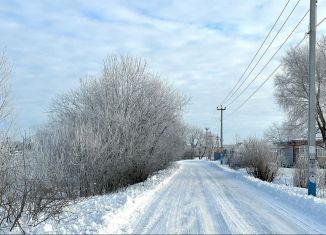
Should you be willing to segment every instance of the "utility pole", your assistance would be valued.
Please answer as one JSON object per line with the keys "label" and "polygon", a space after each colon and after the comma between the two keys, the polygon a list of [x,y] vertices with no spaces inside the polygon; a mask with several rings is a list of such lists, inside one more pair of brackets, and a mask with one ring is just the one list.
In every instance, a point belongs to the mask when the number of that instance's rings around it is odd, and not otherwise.
{"label": "utility pole", "polygon": [[220,140],[221,146],[220,144],[221,154],[221,163],[223,163],[223,111],[226,110],[226,106],[224,109],[221,104],[221,108],[218,108],[217,106],[217,110],[220,111],[221,111],[221,119],[220,126],[221,124],[220,129]]}
{"label": "utility pole", "polygon": [[216,139],[216,147],[219,148],[220,147],[220,143],[219,140],[220,142],[219,137],[217,134]]}
{"label": "utility pole", "polygon": [[317,172],[316,163],[316,120],[315,116],[316,110],[316,96],[315,77],[316,61],[315,63],[316,34],[316,16],[317,0],[310,0],[310,16],[309,39],[309,88],[308,119],[308,147],[309,167],[308,190],[308,195],[316,196],[316,170]]}
{"label": "utility pole", "polygon": [[210,129],[206,127],[205,130],[205,155],[207,155],[206,150],[207,152],[207,131]]}

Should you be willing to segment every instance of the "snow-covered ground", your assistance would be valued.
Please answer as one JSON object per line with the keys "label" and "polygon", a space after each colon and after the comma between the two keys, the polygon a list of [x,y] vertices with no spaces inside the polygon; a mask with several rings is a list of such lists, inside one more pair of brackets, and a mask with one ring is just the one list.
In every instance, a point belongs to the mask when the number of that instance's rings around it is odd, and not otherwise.
{"label": "snow-covered ground", "polygon": [[[286,191],[296,192],[296,194],[300,194],[303,195],[307,194],[307,189],[300,188],[296,187],[293,186],[293,179],[295,168],[280,168],[277,176],[274,180],[273,182],[274,184],[283,185],[281,188]],[[325,198],[326,200],[326,190],[325,185],[319,185],[317,189],[317,196],[320,198]],[[318,181],[318,177],[321,177],[324,173],[325,175],[325,169],[318,169],[317,178],[317,183]],[[248,175],[246,173],[246,169],[243,168],[236,171],[242,172],[244,175]],[[228,167],[228,166],[223,165],[223,167],[229,168]],[[288,187],[283,187],[285,186],[290,186]]]}
{"label": "snow-covered ground", "polygon": [[[50,234],[68,234],[87,233],[91,234],[98,233],[109,233],[107,231],[118,231],[123,232],[124,223],[128,223],[127,218],[134,216],[136,217],[141,215],[142,210],[157,191],[158,191],[168,183],[176,172],[179,167],[179,163],[157,173],[144,182],[127,187],[119,192],[101,196],[97,196],[81,199],[76,202],[71,202],[69,206],[64,211],[60,216],[60,221],[48,220],[34,228],[30,227],[24,227],[26,233]],[[17,227],[12,233],[22,233]],[[5,233],[9,233],[7,230]],[[2,233],[0,229],[0,234]]]}
{"label": "snow-covered ground", "polygon": [[294,168],[280,168],[278,174],[279,175],[275,178],[274,183],[279,184],[281,184],[289,186],[293,186],[293,180]]}
{"label": "snow-covered ground", "polygon": [[[306,190],[298,188],[286,186],[286,184],[273,184],[254,179],[242,171],[236,171],[218,163],[202,160],[179,161],[175,166],[159,173],[143,183],[131,186],[120,192],[104,196],[91,197],[69,206],[63,214],[60,222],[48,221],[35,228],[27,230],[31,233],[137,233],[184,233],[246,233],[250,234],[259,233],[293,233],[297,234],[310,233],[326,233],[326,199],[321,199],[306,195]],[[289,175],[286,171],[285,175]]]}
{"label": "snow-covered ground", "polygon": [[215,162],[201,161],[184,161],[180,163],[182,167],[166,187],[162,188],[155,196],[146,208],[143,216],[129,225],[131,233],[239,233],[246,233],[250,234],[259,233],[301,233],[326,233],[326,201],[285,190],[291,188],[284,185],[275,185],[252,178],[243,173],[232,170]]}

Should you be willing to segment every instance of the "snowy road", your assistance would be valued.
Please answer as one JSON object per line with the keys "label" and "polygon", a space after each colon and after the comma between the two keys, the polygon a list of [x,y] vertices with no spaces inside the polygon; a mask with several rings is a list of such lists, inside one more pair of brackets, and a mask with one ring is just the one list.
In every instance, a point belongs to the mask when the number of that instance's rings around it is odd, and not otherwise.
{"label": "snowy road", "polygon": [[326,233],[326,218],[322,218],[317,214],[306,214],[306,212],[299,209],[293,204],[286,203],[255,185],[240,179],[235,175],[222,169],[210,162],[204,161],[182,161],[180,169],[166,185],[156,193],[148,203],[141,214],[128,225],[133,233],[152,233],[156,234],[161,233],[248,233],[297,233]]}

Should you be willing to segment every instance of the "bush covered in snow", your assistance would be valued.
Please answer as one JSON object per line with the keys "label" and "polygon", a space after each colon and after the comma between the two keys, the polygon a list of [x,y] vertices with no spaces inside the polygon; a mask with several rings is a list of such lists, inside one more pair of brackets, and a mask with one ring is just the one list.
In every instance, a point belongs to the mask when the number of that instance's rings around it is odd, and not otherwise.
{"label": "bush covered in snow", "polygon": [[324,169],[319,169],[319,172],[317,180],[317,189],[319,193],[320,197],[324,197],[325,199],[326,195],[326,170]]}
{"label": "bush covered in snow", "polygon": [[250,139],[244,140],[243,144],[239,148],[237,154],[235,154],[233,158],[228,160],[230,165],[234,168],[246,168],[248,174],[265,181],[272,182],[277,175],[280,163],[278,158],[271,150],[270,146],[263,141],[255,138],[248,138]]}
{"label": "bush covered in snow", "polygon": [[[308,179],[309,175],[308,168],[308,158],[306,157],[300,157],[302,156],[298,157],[294,168],[293,179],[293,185],[297,187],[306,188],[307,188]],[[326,170],[322,168],[319,168],[319,165],[317,165],[317,182],[316,180],[317,186],[317,192],[320,197],[325,197],[326,195]]]}
{"label": "bush covered in snow", "polygon": [[102,74],[97,77],[88,77],[81,82],[80,87],[55,99],[51,107],[50,121],[46,127],[38,131],[37,138],[39,148],[37,152],[44,158],[47,166],[44,170],[51,181],[64,185],[65,193],[72,197],[107,193],[128,185],[143,181],[153,172],[163,168],[170,162],[182,155],[185,147],[185,128],[181,119],[182,111],[188,100],[170,86],[161,81],[158,76],[148,71],[145,62],[137,58],[112,56],[105,61]]}
{"label": "bush covered in snow", "polygon": [[10,146],[1,140],[0,157],[0,233],[3,226],[10,227],[19,226],[22,220],[24,224],[34,225],[56,215],[66,203],[68,199],[102,194],[114,191],[131,184],[143,181],[154,172],[166,167],[169,163],[182,157],[185,151],[186,141],[185,135],[186,129],[182,120],[182,113],[188,99],[180,94],[172,87],[162,82],[156,74],[149,72],[144,61],[131,57],[110,56],[105,62],[101,76],[89,76],[81,81],[80,87],[56,98],[51,105],[48,124],[38,130],[30,140],[28,149],[24,144],[23,150],[15,155]]}
{"label": "bush covered in snow", "polygon": [[293,185],[297,187],[307,188],[308,170],[308,159],[304,157],[298,157],[296,161],[296,163],[294,167],[295,168],[293,178]]}

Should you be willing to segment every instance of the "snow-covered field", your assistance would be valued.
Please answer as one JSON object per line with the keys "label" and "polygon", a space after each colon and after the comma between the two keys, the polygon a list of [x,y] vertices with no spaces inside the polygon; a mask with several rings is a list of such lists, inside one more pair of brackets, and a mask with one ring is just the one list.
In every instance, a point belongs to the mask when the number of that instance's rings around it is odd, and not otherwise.
{"label": "snow-covered field", "polygon": [[113,233],[174,233],[211,233],[245,233],[249,234],[258,233],[293,233],[297,234],[314,233],[326,233],[326,200],[306,195],[306,190],[285,185],[291,175],[287,170],[281,175],[275,184],[264,182],[249,176],[243,171],[236,171],[218,163],[204,160],[188,160],[178,162],[171,168],[160,172],[143,183],[131,186],[120,192],[104,196],[97,196],[81,200],[68,206],[62,215],[60,222],[50,220],[34,228],[27,229],[27,233],[100,233],[104,234]]}

